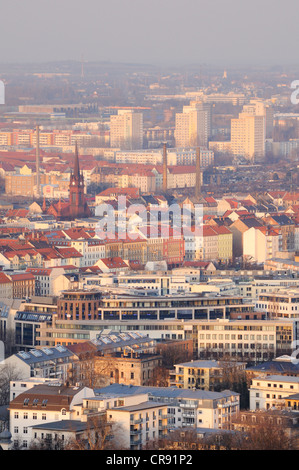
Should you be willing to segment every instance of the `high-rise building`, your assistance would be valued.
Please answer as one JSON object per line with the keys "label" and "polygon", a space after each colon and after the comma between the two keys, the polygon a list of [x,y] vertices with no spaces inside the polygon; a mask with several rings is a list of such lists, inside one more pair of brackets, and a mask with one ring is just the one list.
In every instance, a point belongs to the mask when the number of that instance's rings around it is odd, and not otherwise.
{"label": "high-rise building", "polygon": [[133,110],[118,110],[118,114],[110,116],[110,146],[114,148],[119,148],[125,150],[142,149],[143,145],[143,113],[134,112]]}
{"label": "high-rise building", "polygon": [[241,156],[254,162],[257,159],[262,159],[265,155],[265,144],[266,122],[265,106],[263,102],[258,100],[253,100],[248,104],[243,106],[243,109],[238,118],[231,120],[231,151],[234,156]]}
{"label": "high-rise building", "polygon": [[175,141],[176,147],[194,147],[201,146],[207,149],[209,140],[211,133],[211,105],[198,100],[196,101],[191,101],[189,106],[183,106],[183,113],[177,113],[175,123]]}

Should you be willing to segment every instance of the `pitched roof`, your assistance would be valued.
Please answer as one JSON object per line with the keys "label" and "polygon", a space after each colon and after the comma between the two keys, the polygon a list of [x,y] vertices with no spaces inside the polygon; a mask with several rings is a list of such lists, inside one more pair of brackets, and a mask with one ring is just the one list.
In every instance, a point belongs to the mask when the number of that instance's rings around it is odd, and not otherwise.
{"label": "pitched roof", "polygon": [[[70,405],[75,395],[85,387],[68,387],[60,385],[55,386],[55,385],[42,384],[40,385],[36,385],[25,392],[20,394],[10,402],[9,409],[22,409],[24,410],[31,409],[43,411],[59,411],[63,408],[70,410]],[[26,399],[28,404],[24,404]]]}
{"label": "pitched roof", "polygon": [[110,269],[127,268],[128,266],[125,262],[121,257],[114,257],[112,258],[104,258],[98,261],[104,262],[103,263],[104,265]]}
{"label": "pitched roof", "polygon": [[0,284],[8,284],[12,283],[12,281],[7,275],[2,272],[0,272]]}
{"label": "pitched roof", "polygon": [[13,282],[19,281],[30,280],[35,280],[35,278],[33,274],[24,272],[26,273],[18,274],[14,274],[10,275],[11,278]]}

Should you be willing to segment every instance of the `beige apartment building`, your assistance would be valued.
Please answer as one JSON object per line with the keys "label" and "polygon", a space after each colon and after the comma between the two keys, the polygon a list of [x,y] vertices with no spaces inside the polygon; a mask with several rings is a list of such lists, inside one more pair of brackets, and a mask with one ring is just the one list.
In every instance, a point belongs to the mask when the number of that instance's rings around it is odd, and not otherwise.
{"label": "beige apartment building", "polygon": [[236,370],[240,371],[245,369],[245,363],[210,360],[195,360],[184,363],[176,364],[174,365],[175,369],[170,372],[170,386],[175,386],[179,388],[188,389],[213,390],[219,386],[224,381],[226,374],[230,371]]}
{"label": "beige apartment building", "polygon": [[[5,177],[5,193],[9,195],[16,195],[27,197],[34,197],[36,192],[36,181],[37,177],[35,172],[30,172],[27,174],[7,174]],[[44,186],[45,190],[45,197],[51,197],[51,194],[48,194],[50,188],[56,185],[62,190],[67,190],[69,184],[69,180],[63,179],[62,175],[40,173],[40,184]]]}
{"label": "beige apartment building", "polygon": [[135,112],[131,110],[118,110],[118,114],[110,116],[110,147],[116,148],[120,148],[121,150],[125,150],[142,149],[143,145],[143,114]]}
{"label": "beige apartment building", "polygon": [[231,153],[236,156],[241,156],[252,161],[264,158],[265,154],[265,117],[259,108],[249,107],[244,106],[242,111],[237,119],[231,119]]}
{"label": "beige apartment building", "polygon": [[128,353],[125,352],[121,353],[117,353],[112,356],[97,356],[95,362],[95,371],[98,376],[105,375],[103,382],[107,385],[118,383],[126,385],[143,386],[153,385],[154,376],[154,372],[157,367],[161,366],[162,357],[155,354],[146,354]]}
{"label": "beige apartment building", "polygon": [[298,394],[299,390],[299,377],[275,375],[271,375],[264,377],[257,377],[253,378],[249,391],[250,405],[250,410],[256,410],[261,409],[268,410],[272,408],[283,408],[285,405],[285,399],[293,395]]}
{"label": "beige apartment building", "polygon": [[121,447],[132,450],[141,450],[143,446],[145,446],[147,442],[167,435],[168,431],[168,409],[167,404],[154,402],[150,400],[137,404],[115,408],[107,411],[107,416],[110,421],[118,423],[114,432]]}
{"label": "beige apartment building", "polygon": [[207,148],[209,139],[211,132],[211,106],[208,104],[198,100],[199,101],[191,101],[189,106],[183,106],[183,113],[177,113],[175,119],[175,143],[176,147],[181,148],[200,146]]}

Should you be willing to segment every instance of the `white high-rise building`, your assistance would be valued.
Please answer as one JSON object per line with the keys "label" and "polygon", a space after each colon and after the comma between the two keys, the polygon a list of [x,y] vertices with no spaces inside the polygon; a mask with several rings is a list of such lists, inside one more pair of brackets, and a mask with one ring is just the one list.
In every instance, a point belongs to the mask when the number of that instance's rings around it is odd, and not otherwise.
{"label": "white high-rise building", "polygon": [[265,155],[266,116],[265,111],[265,106],[263,102],[258,100],[252,100],[248,105],[244,105],[243,109],[238,118],[231,120],[231,151],[234,156],[242,156],[254,162],[257,159],[263,159]]}
{"label": "white high-rise building", "polygon": [[114,148],[119,148],[125,150],[142,149],[143,145],[143,114],[135,112],[132,110],[118,110],[118,114],[110,116],[110,146]]}
{"label": "white high-rise building", "polygon": [[201,146],[207,149],[208,145],[208,141],[211,134],[211,105],[200,101],[191,101],[189,106],[184,106],[182,113],[176,113],[175,130],[175,139],[176,147],[180,148],[185,147],[192,147]]}

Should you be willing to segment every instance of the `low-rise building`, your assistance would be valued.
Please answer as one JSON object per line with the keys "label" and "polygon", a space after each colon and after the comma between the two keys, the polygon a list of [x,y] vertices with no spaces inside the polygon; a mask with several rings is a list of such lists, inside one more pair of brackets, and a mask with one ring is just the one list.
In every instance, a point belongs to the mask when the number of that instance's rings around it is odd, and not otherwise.
{"label": "low-rise building", "polygon": [[190,389],[213,390],[220,386],[231,371],[240,371],[245,370],[245,363],[210,360],[193,360],[191,361],[174,365],[175,369],[170,372],[170,385],[173,385],[179,388]]}
{"label": "low-rise building", "polygon": [[67,381],[68,371],[71,368],[73,353],[62,345],[60,345],[53,348],[48,348],[30,349],[27,351],[21,351],[7,358],[3,362],[3,364],[14,369],[15,373],[22,379],[27,379],[32,377],[44,379],[45,378],[55,378],[63,381]]}
{"label": "low-rise building", "polygon": [[133,450],[141,450],[149,440],[155,440],[156,438],[166,436],[168,431],[168,419],[167,406],[166,404],[149,401],[139,403],[129,406],[124,406],[112,409],[107,412],[109,419],[117,423],[118,425],[115,432],[116,434],[116,438],[122,448]]}
{"label": "low-rise building", "polygon": [[134,396],[143,393],[147,393],[149,402],[161,405],[167,406],[168,422],[169,430],[183,427],[194,428],[204,428],[223,429],[229,421],[232,415],[239,411],[239,394],[229,390],[221,392],[211,392],[200,390],[194,390],[179,389],[175,387],[141,387],[127,386],[119,384],[114,384],[101,389],[95,389],[95,395],[99,396],[107,394],[113,394],[116,396]]}
{"label": "low-rise building", "polygon": [[284,402],[285,398],[294,393],[298,393],[299,389],[299,377],[295,377],[276,375],[272,375],[264,377],[253,377],[249,390],[250,408],[251,410],[262,409],[266,410],[284,406]]}
{"label": "low-rise building", "polygon": [[[10,430],[12,437],[12,443],[15,448],[22,449],[28,449],[32,442],[39,437],[37,432],[34,430],[36,426],[44,424],[48,427],[50,423],[57,423],[66,420],[71,420],[77,418],[77,411],[74,407],[82,402],[82,399],[88,395],[91,397],[95,396],[93,390],[86,387],[67,387],[58,382],[55,384],[41,384],[33,387],[23,393],[18,395],[9,403],[10,423]],[[40,437],[47,437],[41,435]]]}

